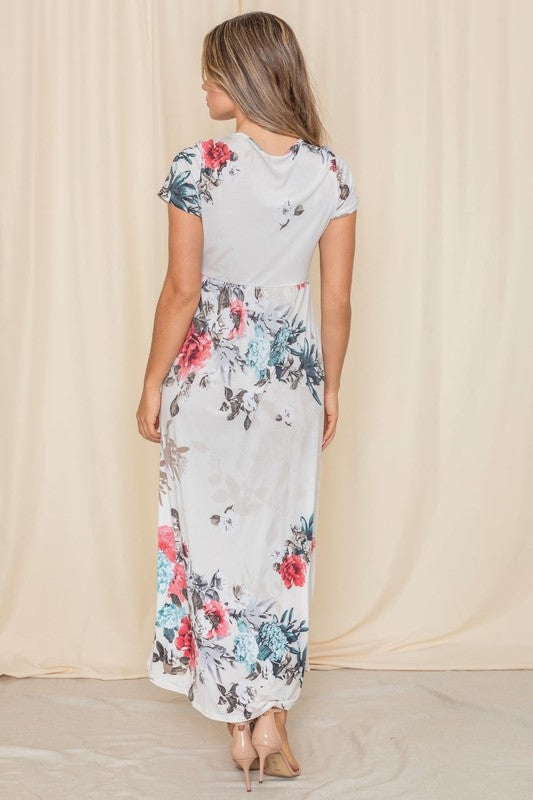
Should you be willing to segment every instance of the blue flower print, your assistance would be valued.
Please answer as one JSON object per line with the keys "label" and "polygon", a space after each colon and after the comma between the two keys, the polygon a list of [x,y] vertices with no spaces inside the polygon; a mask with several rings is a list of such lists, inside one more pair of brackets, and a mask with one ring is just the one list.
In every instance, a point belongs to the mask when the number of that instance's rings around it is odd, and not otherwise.
{"label": "blue flower print", "polygon": [[284,363],[286,354],[288,349],[288,343],[291,333],[289,326],[285,326],[280,328],[276,334],[272,342],[268,364],[273,365]]}
{"label": "blue flower print", "polygon": [[233,652],[236,658],[239,662],[244,662],[249,673],[255,668],[258,656],[258,646],[256,638],[248,629],[246,623],[242,620],[238,620],[239,633],[235,636]]}
{"label": "blue flower print", "polygon": [[157,578],[157,588],[160,593],[166,593],[168,589],[169,584],[173,577],[174,573],[174,565],[162,550],[158,550]]}
{"label": "blue flower print", "polygon": [[183,149],[175,156],[163,185],[157,193],[164,201],[202,218],[202,211],[198,185],[200,179],[202,156],[198,146],[194,145]]}
{"label": "blue flower print", "polygon": [[281,627],[277,624],[273,622],[263,622],[260,628],[257,637],[259,648],[258,658],[261,660],[269,659],[279,661],[283,656],[287,646],[287,639]]}
{"label": "blue flower print", "polygon": [[179,607],[171,603],[167,603],[158,610],[156,621],[156,625],[161,628],[168,629],[176,629],[180,626],[181,620],[185,615],[185,610],[183,607]]}
{"label": "blue flower print", "polygon": [[250,366],[255,368],[260,379],[264,377],[269,360],[270,352],[270,343],[262,330],[256,324],[256,333],[261,332],[261,335],[250,340],[246,353],[246,361]]}

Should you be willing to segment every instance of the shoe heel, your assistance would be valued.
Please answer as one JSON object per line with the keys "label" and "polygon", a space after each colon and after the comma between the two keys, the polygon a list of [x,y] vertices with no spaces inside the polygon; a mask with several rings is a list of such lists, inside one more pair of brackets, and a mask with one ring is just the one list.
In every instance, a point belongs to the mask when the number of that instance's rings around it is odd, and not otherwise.
{"label": "shoe heel", "polygon": [[[273,708],[258,717],[252,735],[252,743],[259,756],[260,767],[259,778],[259,783],[263,783],[264,770],[266,765],[267,770],[266,774],[279,775],[286,777],[295,777],[300,774],[300,769],[292,767],[283,751],[283,741],[275,721],[275,716],[281,709]],[[266,764],[269,755],[274,757]]]}
{"label": "shoe heel", "polygon": [[264,767],[267,757],[272,753],[277,751],[275,747],[270,746],[266,745],[256,744],[255,748],[259,756],[259,775],[258,782],[263,784],[264,771]]}
{"label": "shoe heel", "polygon": [[252,736],[252,742],[255,749],[259,756],[259,783],[263,783],[264,772],[264,768],[267,757],[271,754],[280,751],[282,744],[281,739],[274,720],[275,709],[270,709],[259,717],[256,722]]}
{"label": "shoe heel", "polygon": [[257,752],[253,746],[249,722],[244,723],[236,723],[233,730],[231,749],[231,754],[235,762],[244,772],[247,791],[251,791],[250,772],[250,768],[257,758]]}
{"label": "shoe heel", "polygon": [[256,757],[255,754],[253,757],[243,758],[235,758],[236,763],[243,769],[245,778],[246,788],[247,792],[251,791],[250,770],[251,764],[255,761]]}

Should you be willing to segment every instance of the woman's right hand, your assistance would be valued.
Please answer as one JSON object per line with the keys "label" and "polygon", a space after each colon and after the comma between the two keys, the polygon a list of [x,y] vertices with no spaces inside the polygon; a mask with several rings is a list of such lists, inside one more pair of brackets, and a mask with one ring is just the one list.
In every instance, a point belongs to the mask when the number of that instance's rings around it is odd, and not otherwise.
{"label": "woman's right hand", "polygon": [[333,438],[335,434],[339,410],[338,395],[338,391],[325,391],[323,396],[324,410],[324,425],[322,445],[322,451],[326,448]]}
{"label": "woman's right hand", "polygon": [[144,386],[140,402],[136,414],[139,433],[147,440],[157,443],[161,443],[161,436],[159,422],[159,417],[161,401],[161,392],[159,387]]}

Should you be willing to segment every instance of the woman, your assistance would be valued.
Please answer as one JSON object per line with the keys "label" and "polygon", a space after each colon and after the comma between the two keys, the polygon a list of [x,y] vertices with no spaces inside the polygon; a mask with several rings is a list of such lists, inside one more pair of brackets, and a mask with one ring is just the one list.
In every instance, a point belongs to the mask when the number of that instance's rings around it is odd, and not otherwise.
{"label": "woman", "polygon": [[[231,755],[245,773],[246,789],[250,790],[249,769],[259,766],[259,782],[265,774],[295,776],[301,773],[287,738],[286,717],[301,691],[307,660],[310,603],[313,591],[321,451],[333,440],[338,416],[338,389],[350,328],[350,293],[355,245],[356,192],[352,173],[343,158],[321,143],[322,131],[302,54],[292,30],[279,16],[253,11],[224,21],[205,36],[202,55],[203,87],[212,119],[237,121],[233,133],[200,141],[178,151],[158,195],[169,205],[169,267],[156,309],[153,337],[137,418],[140,435],[160,445],[160,471],[157,615],[148,666],[149,679],[162,688],[186,694],[194,707],[208,718],[226,722],[232,736]],[[309,283],[310,259],[318,242],[320,250],[321,282],[321,338],[315,322]]]}

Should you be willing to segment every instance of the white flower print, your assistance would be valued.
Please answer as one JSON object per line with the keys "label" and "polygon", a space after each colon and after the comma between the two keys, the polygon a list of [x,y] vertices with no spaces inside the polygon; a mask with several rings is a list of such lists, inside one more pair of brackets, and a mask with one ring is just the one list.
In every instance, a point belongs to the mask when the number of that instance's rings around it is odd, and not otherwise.
{"label": "white flower print", "polygon": [[220,311],[218,318],[216,329],[217,334],[222,337],[227,337],[234,329],[234,320],[230,308],[226,307]]}
{"label": "white flower print", "polygon": [[226,533],[238,532],[240,528],[240,515],[236,512],[230,506],[224,513],[221,520],[224,527]]}
{"label": "white flower print", "polygon": [[193,625],[195,636],[198,641],[201,641],[207,637],[207,633],[212,628],[211,624],[205,615],[204,611],[201,608],[194,617],[193,620]]}
{"label": "white flower print", "polygon": [[281,206],[275,209],[275,220],[280,224],[280,229],[285,227],[293,216],[298,216],[302,214],[304,210],[302,204],[295,204],[290,200],[288,199],[283,202]]}
{"label": "white flower print", "polygon": [[218,570],[213,577],[212,582],[214,586],[216,586],[217,590],[224,592],[228,586],[228,581],[226,577],[222,574],[220,570]]}
{"label": "white flower print", "polygon": [[244,410],[249,413],[255,411],[257,408],[260,397],[263,390],[257,389],[253,391],[248,390],[243,394],[242,401],[242,405]]}
{"label": "white flower print", "polygon": [[228,161],[226,165],[225,174],[225,182],[230,186],[234,184],[237,184],[242,176],[243,171],[241,167],[239,167],[236,161]]}
{"label": "white flower print", "polygon": [[251,695],[247,686],[241,684],[237,684],[235,691],[237,697],[240,703],[247,705],[251,698]]}
{"label": "white flower print", "polygon": [[250,598],[250,593],[248,587],[241,585],[237,586],[237,585],[233,587],[233,593],[237,601],[243,605],[243,606],[247,606]]}
{"label": "white flower print", "polygon": [[290,406],[285,406],[281,411],[276,417],[276,421],[283,421],[286,425],[291,426],[295,418],[295,411],[294,407]]}
{"label": "white flower print", "polygon": [[280,562],[282,559],[282,550],[278,547],[276,547],[270,554],[271,558],[273,558],[275,562]]}
{"label": "white flower print", "polygon": [[292,205],[290,200],[286,200],[280,207],[276,208],[275,213],[275,218],[278,223],[283,227],[287,223],[292,215],[293,211]]}
{"label": "white flower print", "polygon": [[215,525],[222,525],[224,532],[228,534],[238,533],[240,529],[240,515],[233,509],[233,505],[227,507],[221,515],[217,514],[213,514],[211,517],[211,522]]}

